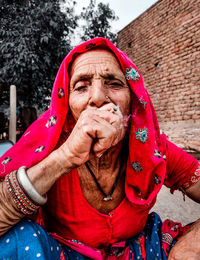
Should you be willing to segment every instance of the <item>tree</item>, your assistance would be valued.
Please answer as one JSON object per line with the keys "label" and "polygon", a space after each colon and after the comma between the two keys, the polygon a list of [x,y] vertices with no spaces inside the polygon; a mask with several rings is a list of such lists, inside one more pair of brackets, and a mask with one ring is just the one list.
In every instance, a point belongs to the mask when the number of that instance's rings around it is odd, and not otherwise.
{"label": "tree", "polygon": [[[45,109],[48,105],[53,82],[60,64],[65,55],[71,50],[70,40],[70,36],[76,27],[78,17],[74,15],[74,8],[75,2],[68,0],[66,4],[66,12],[61,11],[59,0],[1,0],[0,13],[0,62],[1,66],[0,75],[0,92],[4,93],[9,91],[9,85],[13,84],[17,86],[18,101],[25,105],[33,105],[37,104],[38,107]],[[6,102],[6,98],[2,96],[1,102]]]}
{"label": "tree", "polygon": [[[0,62],[1,66],[0,73],[0,104],[9,104],[9,87],[12,83],[17,86],[18,105],[27,106],[36,106],[45,110],[49,104],[51,90],[56,74],[61,62],[67,53],[72,49],[71,45],[72,35],[77,33],[76,29],[79,16],[74,14],[76,1],[71,0],[1,0],[0,11]],[[82,29],[82,40],[87,40],[91,38],[100,36],[105,37],[115,42],[117,35],[111,32],[111,22],[117,19],[113,10],[111,10],[108,4],[99,3],[97,7],[95,0],[91,0],[89,6],[83,10],[80,16],[85,23]]]}
{"label": "tree", "polygon": [[104,37],[110,40],[114,43],[116,43],[117,34],[113,33],[111,29],[111,23],[112,21],[116,21],[118,18],[112,9],[110,9],[109,4],[105,4],[101,2],[99,3],[97,7],[96,6],[96,1],[94,0],[90,0],[88,7],[84,8],[81,14],[81,17],[85,24],[82,27],[82,33],[81,40],[85,41],[95,37]]}

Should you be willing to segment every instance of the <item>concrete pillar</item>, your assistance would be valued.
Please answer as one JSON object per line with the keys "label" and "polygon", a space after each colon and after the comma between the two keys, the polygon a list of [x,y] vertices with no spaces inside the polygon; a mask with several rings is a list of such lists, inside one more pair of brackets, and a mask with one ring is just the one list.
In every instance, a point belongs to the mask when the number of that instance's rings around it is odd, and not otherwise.
{"label": "concrete pillar", "polygon": [[11,85],[10,88],[10,113],[9,130],[9,140],[10,140],[14,143],[16,143],[16,87],[15,85]]}

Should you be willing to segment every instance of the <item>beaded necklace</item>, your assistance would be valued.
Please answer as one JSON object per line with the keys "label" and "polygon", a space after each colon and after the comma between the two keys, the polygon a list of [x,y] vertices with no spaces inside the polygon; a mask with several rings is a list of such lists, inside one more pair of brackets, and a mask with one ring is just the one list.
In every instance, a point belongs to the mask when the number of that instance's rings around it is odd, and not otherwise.
{"label": "beaded necklace", "polygon": [[108,201],[113,200],[112,195],[117,185],[120,175],[122,169],[123,163],[121,163],[117,176],[111,190],[109,194],[106,194],[103,190],[97,179],[95,175],[89,166],[87,162],[85,164],[87,168],[94,180],[97,186],[100,191],[104,196],[103,200],[106,201]]}

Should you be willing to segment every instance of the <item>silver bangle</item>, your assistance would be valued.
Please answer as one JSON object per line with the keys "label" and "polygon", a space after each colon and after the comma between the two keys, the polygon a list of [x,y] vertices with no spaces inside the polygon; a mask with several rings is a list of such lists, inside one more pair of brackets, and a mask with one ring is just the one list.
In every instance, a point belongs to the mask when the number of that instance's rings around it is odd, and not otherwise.
{"label": "silver bangle", "polygon": [[26,173],[26,168],[27,167],[23,166],[19,168],[17,172],[17,178],[19,182],[24,189],[27,194],[33,201],[39,205],[44,205],[47,201],[47,197],[46,193],[45,196],[41,196],[37,191],[33,185],[30,181]]}

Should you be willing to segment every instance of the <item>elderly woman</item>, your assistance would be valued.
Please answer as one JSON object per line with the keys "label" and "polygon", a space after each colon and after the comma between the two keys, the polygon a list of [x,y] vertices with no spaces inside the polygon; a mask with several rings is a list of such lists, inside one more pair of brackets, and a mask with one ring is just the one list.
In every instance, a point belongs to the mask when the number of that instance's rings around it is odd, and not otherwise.
{"label": "elderly woman", "polygon": [[[109,41],[103,38],[97,38],[82,44],[74,49],[64,60],[58,72],[53,89],[50,107],[25,133],[16,145],[3,156],[0,161],[1,184],[0,195],[0,229],[1,257],[17,259],[167,259],[170,249],[169,259],[195,259],[199,259],[200,249],[196,238],[200,235],[200,225],[198,221],[189,228],[168,220],[163,223],[155,212],[148,215],[156,201],[156,197],[163,183],[172,190],[180,189],[196,201],[200,201],[200,170],[198,161],[168,141],[165,136],[160,134],[155,112],[138,70],[129,58]],[[172,247],[180,237],[178,243]]]}

